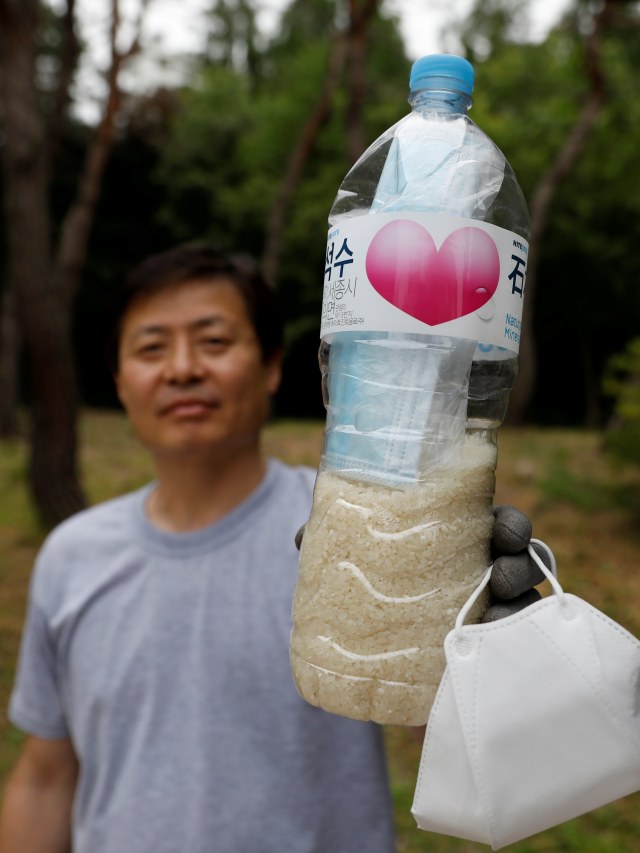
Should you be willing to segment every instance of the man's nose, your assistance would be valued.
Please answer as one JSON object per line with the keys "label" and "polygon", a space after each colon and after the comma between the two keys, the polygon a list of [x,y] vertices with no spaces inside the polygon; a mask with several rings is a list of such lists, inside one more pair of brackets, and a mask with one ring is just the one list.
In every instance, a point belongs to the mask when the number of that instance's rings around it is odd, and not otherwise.
{"label": "man's nose", "polygon": [[185,383],[202,377],[203,373],[202,363],[196,346],[190,340],[180,338],[174,341],[169,351],[165,367],[165,376],[169,381]]}

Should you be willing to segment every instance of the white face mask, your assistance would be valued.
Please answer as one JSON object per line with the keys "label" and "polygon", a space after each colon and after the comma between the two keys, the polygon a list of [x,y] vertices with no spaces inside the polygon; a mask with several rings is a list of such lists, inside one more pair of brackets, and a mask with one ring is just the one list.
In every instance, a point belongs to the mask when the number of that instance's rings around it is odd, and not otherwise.
{"label": "white face mask", "polygon": [[528,551],[550,581],[556,593],[507,618],[489,624],[463,625],[473,599],[489,580],[490,571],[462,611],[445,642],[447,665],[429,720],[412,811],[420,828],[489,844],[494,850],[542,831],[640,789],[640,641],[591,605],[564,591],[530,546]]}
{"label": "white face mask", "polygon": [[431,470],[455,464],[461,457],[466,425],[469,375],[476,341],[431,338],[429,344],[418,340],[397,339],[393,333],[374,333],[366,336],[350,334],[339,337],[332,345],[330,356],[329,399],[323,466],[363,481],[395,486],[416,484]]}

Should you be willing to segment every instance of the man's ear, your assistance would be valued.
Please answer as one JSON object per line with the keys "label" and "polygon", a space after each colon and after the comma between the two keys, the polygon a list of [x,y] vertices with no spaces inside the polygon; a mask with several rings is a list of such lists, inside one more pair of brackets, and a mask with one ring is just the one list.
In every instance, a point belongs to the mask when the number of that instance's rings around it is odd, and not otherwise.
{"label": "man's ear", "polygon": [[114,385],[117,397],[123,407],[125,407],[125,403],[123,397],[119,375],[119,371],[114,371],[112,374]]}
{"label": "man's ear", "polygon": [[266,362],[267,378],[267,389],[270,395],[274,395],[277,391],[281,383],[282,375],[283,349],[280,348],[270,355]]}

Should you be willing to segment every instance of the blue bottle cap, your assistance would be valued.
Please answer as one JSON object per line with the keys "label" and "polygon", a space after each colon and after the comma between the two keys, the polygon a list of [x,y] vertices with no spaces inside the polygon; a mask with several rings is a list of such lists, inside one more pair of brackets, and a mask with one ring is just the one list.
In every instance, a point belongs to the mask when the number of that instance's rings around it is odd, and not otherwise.
{"label": "blue bottle cap", "polygon": [[474,85],[474,68],[466,59],[455,55],[443,54],[434,54],[425,56],[415,61],[411,69],[410,82],[411,91],[428,88],[451,89],[469,96],[472,94]]}

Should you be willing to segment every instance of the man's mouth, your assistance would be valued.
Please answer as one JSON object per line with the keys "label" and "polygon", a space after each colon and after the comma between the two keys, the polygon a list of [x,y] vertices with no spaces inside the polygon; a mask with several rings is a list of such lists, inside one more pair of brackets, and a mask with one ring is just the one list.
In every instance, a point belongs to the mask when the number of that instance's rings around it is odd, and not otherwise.
{"label": "man's mouth", "polygon": [[176,399],[161,407],[160,411],[161,415],[168,415],[187,418],[201,416],[209,412],[218,407],[219,403],[213,400],[190,397]]}

